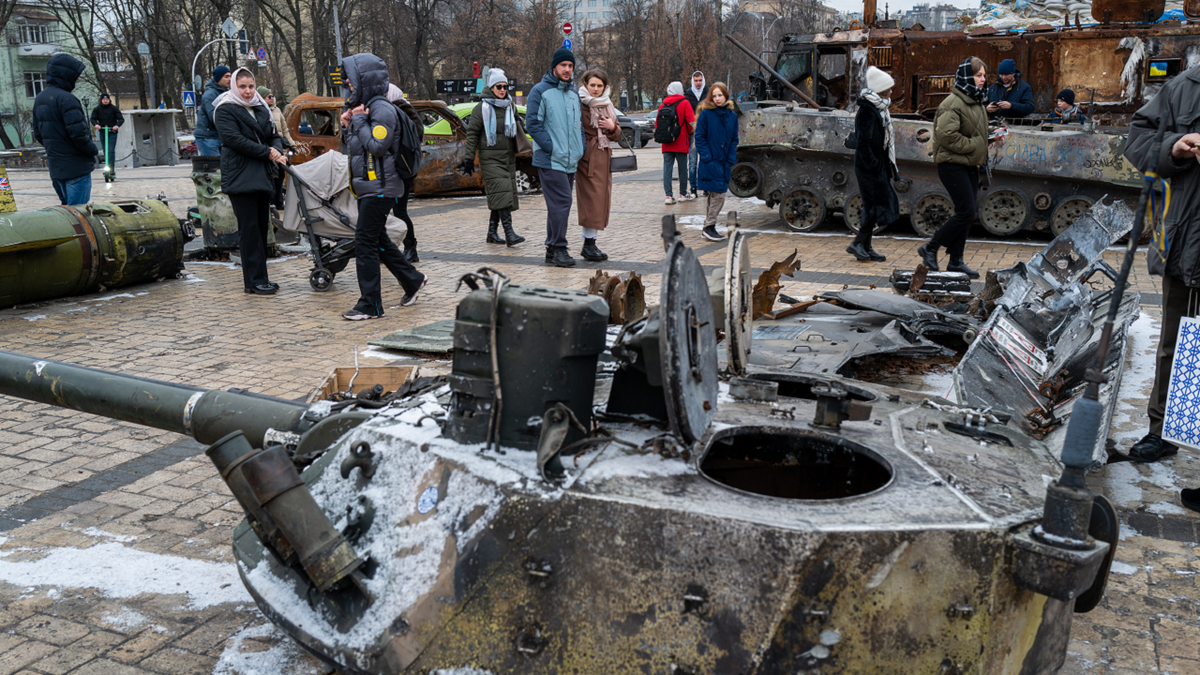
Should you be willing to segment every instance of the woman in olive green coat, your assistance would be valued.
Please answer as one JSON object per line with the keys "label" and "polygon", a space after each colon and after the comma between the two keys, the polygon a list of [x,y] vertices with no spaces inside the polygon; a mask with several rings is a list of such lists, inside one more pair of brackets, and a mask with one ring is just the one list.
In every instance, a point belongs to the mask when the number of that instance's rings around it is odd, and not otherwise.
{"label": "woman in olive green coat", "polygon": [[[515,104],[508,95],[508,78],[501,69],[491,69],[488,76],[489,89],[483,93],[483,101],[474,108],[469,118],[464,160],[461,168],[464,174],[470,175],[473,171],[477,152],[490,214],[486,243],[505,244],[511,247],[525,240],[514,232],[510,213],[519,208],[516,175],[516,155],[518,151],[518,141],[525,139],[525,132],[516,118]],[[502,225],[504,230],[504,239],[499,238],[498,229]]]}
{"label": "woman in olive green coat", "polygon": [[946,248],[949,260],[945,270],[964,273],[973,279],[980,275],[966,265],[963,258],[966,240],[971,226],[977,217],[977,197],[980,185],[979,168],[986,162],[989,130],[985,108],[987,96],[984,86],[986,82],[986,68],[980,59],[972,57],[963,61],[957,70],[955,84],[951,92],[938,107],[934,120],[933,153],[939,177],[953,202],[955,213],[918,252],[929,270],[938,271],[937,252],[940,246]]}

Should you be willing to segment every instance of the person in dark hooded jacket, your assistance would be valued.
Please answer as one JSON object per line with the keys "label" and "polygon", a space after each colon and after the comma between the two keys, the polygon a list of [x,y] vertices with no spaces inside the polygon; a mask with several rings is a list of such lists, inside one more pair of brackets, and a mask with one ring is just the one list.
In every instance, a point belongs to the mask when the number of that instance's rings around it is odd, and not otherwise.
{"label": "person in dark hooded jacket", "polygon": [[1022,75],[1017,69],[1014,59],[1006,59],[1000,62],[997,81],[990,86],[987,92],[988,99],[987,112],[991,118],[1025,118],[1034,111],[1034,103],[1031,86],[1023,80]]}
{"label": "person in dark hooded jacket", "polygon": [[856,238],[846,250],[860,261],[884,262],[887,258],[873,249],[872,236],[875,229],[886,227],[899,218],[899,203],[891,183],[898,178],[898,168],[896,163],[894,134],[889,109],[891,104],[890,93],[895,83],[890,75],[874,66],[869,66],[865,76],[867,87],[860,92],[855,123],[856,142],[854,167],[862,202],[862,215]]}
{"label": "person in dark hooded jacket", "polygon": [[34,101],[32,123],[34,139],[45,147],[53,187],[63,205],[78,205],[90,202],[91,176],[98,150],[93,140],[87,117],[79,100],[71,93],[79,77],[85,71],[85,65],[74,57],[64,53],[51,56],[47,65],[47,85]]}
{"label": "person in dark hooded jacket", "polygon": [[[427,276],[417,271],[386,233],[387,216],[406,193],[405,181],[394,166],[394,154],[401,144],[399,109],[388,99],[389,79],[386,64],[378,57],[367,52],[345,57],[341,65],[351,95],[346,100],[347,110],[341,117],[350,159],[351,186],[358,199],[358,218],[355,237],[355,255],[360,297],[354,308],[341,315],[348,320],[376,319],[383,315],[380,275],[380,262],[395,276],[405,293],[401,301],[402,307],[414,304],[427,280]],[[416,121],[411,106],[404,113]]]}
{"label": "person in dark hooded jacket", "polygon": [[218,96],[230,90],[231,84],[231,71],[227,66],[219,65],[212,70],[212,78],[208,83],[196,110],[196,121],[194,134],[198,151],[201,156],[220,156],[221,142],[217,129],[214,124],[214,103]]}
{"label": "person in dark hooded jacket", "polygon": [[243,67],[232,73],[233,89],[217,97],[214,102],[214,125],[221,138],[221,189],[229,198],[238,223],[239,241],[245,293],[272,296],[279,286],[269,281],[266,258],[270,223],[268,209],[274,194],[274,175],[285,163],[282,140],[275,130],[272,115],[266,102],[257,92],[253,73]]}
{"label": "person in dark hooded jacket", "polygon": [[104,160],[108,173],[115,177],[115,160],[117,136],[117,130],[125,121],[119,107],[113,104],[109,93],[101,93],[99,105],[94,108],[91,114],[90,121],[97,133],[99,138],[105,139]]}

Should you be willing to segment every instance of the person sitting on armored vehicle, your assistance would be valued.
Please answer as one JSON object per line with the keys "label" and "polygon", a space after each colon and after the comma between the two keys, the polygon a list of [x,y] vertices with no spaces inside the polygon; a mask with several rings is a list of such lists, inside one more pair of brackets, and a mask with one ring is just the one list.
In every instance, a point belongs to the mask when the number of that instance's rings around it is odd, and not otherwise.
{"label": "person sitting on armored vehicle", "polygon": [[1035,110],[1031,86],[1022,79],[1021,73],[1017,69],[1013,59],[1006,59],[1000,62],[998,70],[998,79],[988,89],[988,104],[986,108],[990,118],[1025,118]]}
{"label": "person sitting on armored vehicle", "polygon": [[1075,92],[1070,89],[1063,89],[1057,96],[1055,109],[1051,111],[1047,118],[1047,122],[1055,124],[1083,124],[1087,119],[1075,102]]}

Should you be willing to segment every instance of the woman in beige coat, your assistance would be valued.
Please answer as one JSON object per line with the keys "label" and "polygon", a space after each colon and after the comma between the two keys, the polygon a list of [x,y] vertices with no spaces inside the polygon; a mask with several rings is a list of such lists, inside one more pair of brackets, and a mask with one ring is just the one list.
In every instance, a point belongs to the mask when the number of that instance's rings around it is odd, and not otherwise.
{"label": "woman in beige coat", "polygon": [[588,261],[604,261],[609,257],[596,246],[596,235],[607,226],[610,213],[612,189],[612,175],[610,171],[611,143],[620,139],[622,131],[617,121],[617,113],[610,100],[609,78],[603,70],[593,69],[584,73],[581,79],[584,86],[579,89],[582,106],[581,120],[586,141],[584,153],[577,166],[575,184],[578,202],[578,218],[583,231],[584,245],[580,255]]}

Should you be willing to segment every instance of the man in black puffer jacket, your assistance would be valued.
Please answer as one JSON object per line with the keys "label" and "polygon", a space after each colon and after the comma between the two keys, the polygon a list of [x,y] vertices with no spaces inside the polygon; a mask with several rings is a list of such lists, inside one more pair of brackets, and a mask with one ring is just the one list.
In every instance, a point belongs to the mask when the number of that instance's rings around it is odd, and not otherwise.
{"label": "man in black puffer jacket", "polygon": [[354,308],[341,315],[348,320],[376,319],[383,315],[380,281],[380,261],[394,275],[405,292],[400,305],[407,306],[416,302],[419,292],[426,284],[426,276],[416,270],[386,233],[386,217],[405,195],[405,181],[394,168],[394,154],[401,143],[399,109],[387,98],[389,82],[386,64],[378,57],[368,52],[345,57],[341,66],[350,90],[346,103],[348,109],[341,117],[350,159],[351,186],[358,199],[358,218],[355,237],[356,268],[361,296]]}
{"label": "man in black puffer jacket", "polygon": [[47,85],[34,101],[32,121],[34,139],[45,147],[53,186],[63,205],[85,204],[90,201],[91,177],[98,149],[93,141],[87,117],[79,100],[71,93],[79,77],[85,71],[85,65],[74,57],[60,52],[50,58],[47,65]]}

